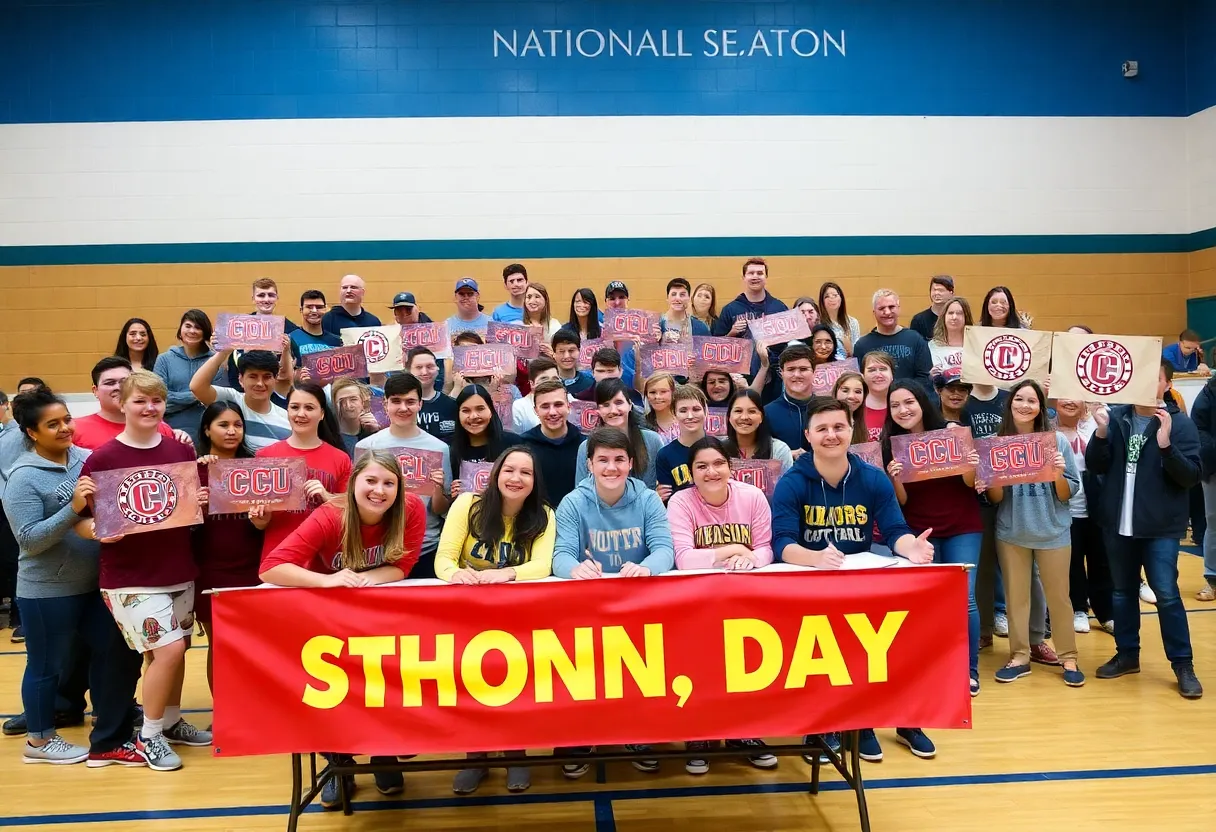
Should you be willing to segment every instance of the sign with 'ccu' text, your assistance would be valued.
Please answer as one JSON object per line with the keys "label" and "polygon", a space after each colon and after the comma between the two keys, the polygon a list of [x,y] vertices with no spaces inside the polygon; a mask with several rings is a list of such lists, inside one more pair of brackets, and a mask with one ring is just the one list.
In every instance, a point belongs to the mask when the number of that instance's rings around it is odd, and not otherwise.
{"label": "sign with 'ccu' text", "polygon": [[971,458],[974,449],[970,427],[954,427],[914,434],[893,435],[890,440],[893,459],[901,463],[902,467],[898,478],[900,482],[907,483],[962,474],[974,470]]}
{"label": "sign with 'ccu' text", "polygon": [[301,366],[309,372],[311,381],[323,386],[338,378],[364,378],[369,374],[364,349],[358,344],[319,351],[303,355],[301,359]]}
{"label": "sign with 'ccu' text", "polygon": [[228,349],[281,351],[286,318],[282,316],[220,313],[217,317],[214,333],[214,348],[220,351]]}
{"label": "sign with 'ccu' text", "polygon": [[973,440],[980,461],[976,475],[977,485],[992,487],[1029,483],[1050,482],[1056,478],[1055,460],[1058,449],[1055,431],[984,438]]}
{"label": "sign with 'ccu' text", "polygon": [[260,457],[249,459],[220,459],[208,464],[208,514],[243,513],[256,506],[269,506],[281,511],[304,511],[307,507],[307,496],[304,485],[307,479],[307,461],[302,457],[275,458]]}
{"label": "sign with 'ccu' text", "polygon": [[753,344],[750,339],[744,338],[693,336],[694,368],[699,378],[708,370],[717,370],[729,373],[749,373],[753,354]]}

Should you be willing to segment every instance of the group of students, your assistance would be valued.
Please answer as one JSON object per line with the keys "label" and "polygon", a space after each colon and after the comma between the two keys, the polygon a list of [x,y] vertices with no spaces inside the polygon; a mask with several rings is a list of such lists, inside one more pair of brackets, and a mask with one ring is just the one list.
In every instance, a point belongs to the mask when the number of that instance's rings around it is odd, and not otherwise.
{"label": "group of students", "polygon": [[[1139,671],[1139,581],[1142,568],[1157,597],[1165,649],[1185,698],[1201,696],[1177,584],[1177,542],[1186,532],[1186,493],[1200,478],[1200,440],[1194,425],[1167,397],[1172,367],[1162,364],[1158,407],[1104,407],[1048,399],[1038,382],[1026,380],[1007,390],[975,387],[960,380],[963,327],[972,324],[970,307],[944,275],[931,279],[931,306],[904,330],[897,295],[881,289],[873,297],[876,328],[863,337],[835,283],[795,304],[812,326],[809,339],[759,351],[750,377],[703,373],[698,384],[667,372],[641,379],[634,341],[595,351],[589,373],[576,365],[582,339],[597,336],[595,293],[576,292],[569,325],[554,327],[542,357],[488,378],[463,378],[425,347],[407,351],[401,372],[319,386],[294,364],[310,347],[296,332],[368,325],[361,279],[342,280],[342,305],[325,312],[322,292],[311,290],[300,299],[305,325],[286,334],[280,353],[211,351],[209,320],[198,309],[185,313],[177,334],[190,376],[146,369],[151,327],[143,326],[142,353],[123,329],[128,352],[100,360],[91,374],[99,413],[74,420],[63,401],[38,379],[25,379],[0,413],[0,500],[20,551],[13,602],[23,617],[28,656],[22,687],[25,762],[181,768],[174,745],[208,745],[212,736],[181,718],[184,653],[197,621],[212,638],[208,589],[259,584],[357,587],[425,577],[472,585],[544,578],[650,577],[676,569],[755,570],[775,561],[823,569],[839,568],[847,556],[877,549],[916,563],[969,563],[968,641],[971,696],[979,694],[978,653],[996,635],[1009,637],[1010,657],[994,678],[1009,683],[1029,674],[1031,662],[1060,666],[1065,684],[1083,685],[1075,638],[1091,607],[1102,627],[1115,635],[1116,655],[1096,672],[1106,679]],[[98,471],[196,461],[205,505],[209,462],[251,456],[306,460],[308,508],[207,515],[203,525],[97,539],[91,514]],[[891,437],[967,424],[976,437],[1056,431],[1055,478],[1050,482],[990,488],[972,473],[904,484]],[[755,257],[743,266],[743,293],[702,323],[687,280],[671,280],[659,338],[704,331],[747,338],[747,320],[787,309],[767,291],[767,264]],[[443,457],[426,494],[404,485],[393,448],[435,451]],[[61,704],[74,701],[82,678],[91,692],[95,722],[87,749],[62,739],[57,729],[84,719]],[[778,459],[782,474],[771,496],[731,476],[733,459]],[[983,323],[1023,326],[1009,290],[998,286],[984,300]],[[517,263],[503,272],[522,319],[531,321],[538,292]],[[839,375],[829,396],[814,394],[814,368],[852,354],[861,370]],[[457,319],[483,314],[475,280],[457,281]],[[778,765],[759,738],[726,741],[760,769]],[[900,727],[896,739],[919,757],[934,757],[935,745],[918,727]],[[568,419],[574,399],[594,401],[600,424],[584,435]],[[453,790],[465,795],[479,788],[489,770],[475,764],[455,775]],[[460,478],[464,462],[493,463],[481,494]],[[705,741],[688,742],[687,772],[706,772]],[[881,745],[873,729],[860,733],[861,758],[882,760]],[[725,436],[705,435],[710,406],[726,407]],[[878,441],[884,469],[863,461],[851,447]],[[394,298],[396,320],[420,316],[411,293]],[[510,767],[506,784],[511,792],[529,788],[528,768]],[[519,397],[505,408],[519,433],[504,429],[499,391],[514,388]],[[401,774],[381,773],[375,784],[386,795],[403,789]],[[608,304],[628,304],[628,288],[614,280],[605,292]],[[260,280],[253,299],[261,315],[274,309]],[[381,396],[388,425],[381,428],[369,405]],[[659,762],[639,757],[635,768],[656,772]],[[579,778],[589,767],[572,763],[562,773]],[[172,415],[194,410],[199,418],[174,422]],[[321,802],[338,804],[334,782]],[[142,710],[133,699],[142,672]],[[456,339],[481,339],[475,326]]]}

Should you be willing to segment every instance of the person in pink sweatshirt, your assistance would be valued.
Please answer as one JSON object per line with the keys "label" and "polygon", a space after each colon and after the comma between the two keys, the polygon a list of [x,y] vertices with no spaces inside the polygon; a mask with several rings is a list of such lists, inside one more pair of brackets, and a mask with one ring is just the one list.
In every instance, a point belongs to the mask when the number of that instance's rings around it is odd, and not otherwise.
{"label": "person in pink sweatshirt", "polygon": [[[727,452],[719,439],[707,436],[696,441],[689,450],[689,467],[693,486],[673,494],[668,502],[668,519],[675,550],[675,562],[678,569],[705,569],[748,570],[769,565],[773,560],[770,507],[763,491],[751,485],[732,479]],[[778,760],[760,739],[725,740],[726,748],[737,748],[756,768],[769,769],[777,766]],[[714,744],[703,740],[686,742],[686,771],[691,774],[706,774],[710,768],[704,753]]]}
{"label": "person in pink sweatshirt", "polygon": [[747,570],[768,565],[774,560],[771,539],[771,510],[763,491],[751,485],[732,479],[729,458],[722,442],[714,437],[703,437],[689,448],[689,467],[694,487],[673,494],[668,505],[668,518],[675,549],[676,569],[708,569]]}

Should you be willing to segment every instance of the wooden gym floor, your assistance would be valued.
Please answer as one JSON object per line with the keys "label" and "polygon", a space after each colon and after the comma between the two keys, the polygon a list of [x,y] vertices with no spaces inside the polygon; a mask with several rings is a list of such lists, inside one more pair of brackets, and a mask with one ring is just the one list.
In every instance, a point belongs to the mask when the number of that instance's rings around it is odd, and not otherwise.
{"label": "wooden gym floor", "polygon": [[[1181,589],[1188,609],[1198,675],[1208,686],[1207,698],[1193,702],[1180,699],[1163,653],[1153,608],[1144,605],[1142,674],[1113,681],[1096,680],[1093,670],[1113,654],[1113,638],[1098,630],[1078,637],[1087,685],[1078,691],[1064,687],[1057,670],[1036,665],[1031,676],[1006,687],[992,681],[992,672],[1006,659],[1006,640],[981,653],[982,693],[974,702],[974,731],[931,731],[939,756],[930,762],[916,759],[894,741],[893,730],[880,730],[886,760],[863,766],[874,832],[914,830],[999,831],[1211,830],[1216,822],[1216,606],[1193,600],[1203,581],[1200,558],[1185,553],[1180,559]],[[354,817],[314,810],[301,820],[301,832],[409,830],[542,830],[546,832],[662,832],[702,825],[717,832],[775,832],[787,830],[857,830],[855,803],[834,772],[825,771],[824,791],[815,799],[805,792],[809,768],[799,760],[784,757],[777,769],[762,773],[742,763],[716,762],[708,775],[694,778],[669,761],[659,775],[643,775],[626,764],[609,765],[607,784],[596,784],[593,773],[571,784],[552,769],[534,768],[532,789],[523,796],[507,796],[501,770],[494,771],[474,797],[454,798],[448,773],[409,774],[405,796],[382,799],[368,778],[360,778]],[[186,767],[175,774],[114,767],[98,770],[21,764],[19,739],[0,739],[0,826],[47,832],[93,832],[104,830],[208,832],[285,829],[290,767],[286,757],[212,760],[208,749],[180,748]],[[21,647],[9,644],[7,631],[0,641],[0,712],[6,717],[20,711]],[[211,722],[202,649],[190,650],[184,706],[199,727]],[[64,732],[70,740],[85,742],[85,728]]]}

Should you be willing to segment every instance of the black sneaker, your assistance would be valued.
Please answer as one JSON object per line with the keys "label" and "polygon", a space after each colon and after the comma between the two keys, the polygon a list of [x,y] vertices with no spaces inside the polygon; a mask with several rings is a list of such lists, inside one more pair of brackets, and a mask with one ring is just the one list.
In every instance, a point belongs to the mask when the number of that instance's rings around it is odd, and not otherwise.
{"label": "black sneaker", "polygon": [[869,762],[881,762],[883,759],[883,752],[879,741],[873,729],[863,729],[859,731],[858,740],[858,745],[859,757],[863,760]]}
{"label": "black sneaker", "polygon": [[25,637],[24,630],[22,625],[18,625],[13,629],[10,641],[15,644],[25,643]]}
{"label": "black sneaker", "polygon": [[1140,673],[1140,666],[1138,660],[1116,654],[1107,662],[1099,667],[1095,672],[1096,677],[1100,679],[1113,679],[1126,675]]}
{"label": "black sneaker", "polygon": [[[822,743],[835,754],[839,755],[841,748],[841,741],[839,732],[831,732],[821,735],[806,735],[803,740],[804,745],[811,745],[817,736]],[[819,762],[823,764],[829,763],[829,758],[826,753],[821,750],[817,754]],[[803,760],[809,764],[814,763],[814,756],[811,754],[802,754]]]}
{"label": "black sneaker", "polygon": [[768,747],[761,739],[751,739],[725,740],[725,748],[741,750],[747,752],[747,759],[752,766],[762,769],[770,769],[776,767],[779,761],[776,756],[764,750]]}
{"label": "black sneaker", "polygon": [[[660,764],[658,760],[652,759],[640,759],[631,761],[631,763],[636,770],[645,773],[654,773],[660,771]],[[623,747],[632,754],[644,754],[652,751],[652,746],[644,744],[627,744]]]}
{"label": "black sneaker", "polygon": [[[578,779],[587,774],[590,769],[590,764],[585,762],[577,762],[562,764],[562,775],[568,779]],[[582,755],[591,753],[593,747],[569,747],[567,748],[558,748],[554,749],[554,755]]]}
{"label": "black sneaker", "polygon": [[27,722],[24,714],[20,714],[5,721],[0,729],[4,736],[13,737],[22,737],[26,735],[27,731]]}
{"label": "black sneaker", "polygon": [[1203,691],[1202,686],[1196,676],[1192,665],[1183,665],[1175,668],[1175,672],[1178,682],[1180,695],[1184,698],[1189,699],[1198,699],[1202,697]]}
{"label": "black sneaker", "polygon": [[[388,796],[400,794],[404,791],[404,773],[399,772],[375,772],[374,777],[375,785],[380,794]],[[383,757],[372,757],[370,761],[373,764],[395,763],[397,758],[389,756]]]}

